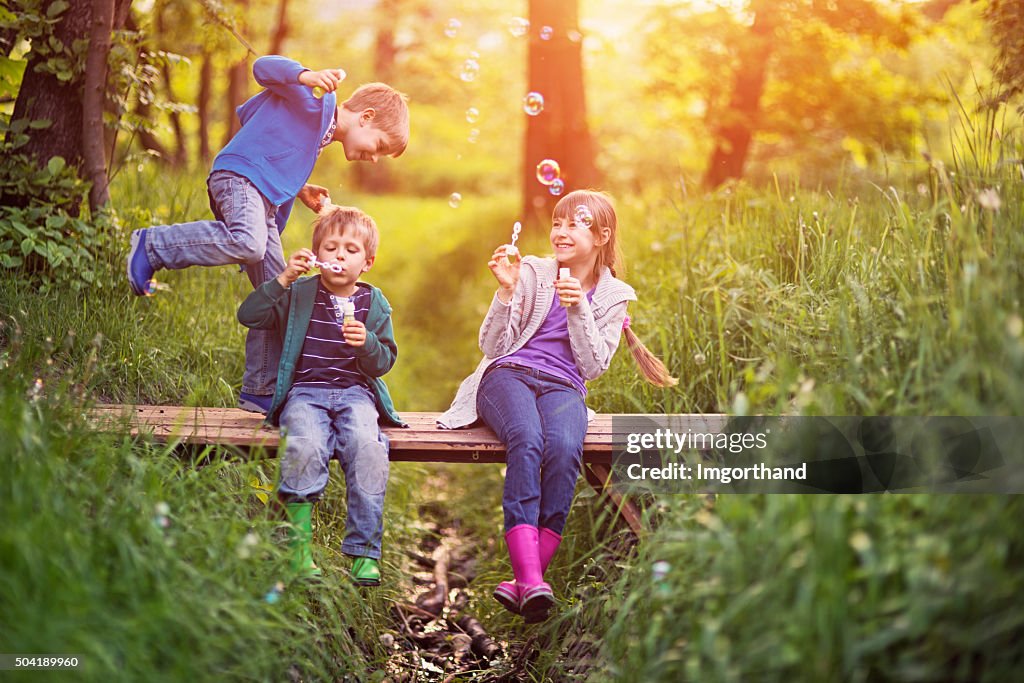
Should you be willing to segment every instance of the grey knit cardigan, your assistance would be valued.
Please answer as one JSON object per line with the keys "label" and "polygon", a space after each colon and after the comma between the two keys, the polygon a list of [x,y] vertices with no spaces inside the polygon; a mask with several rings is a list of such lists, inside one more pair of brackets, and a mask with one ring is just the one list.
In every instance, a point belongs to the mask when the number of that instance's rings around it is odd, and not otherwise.
{"label": "grey knit cardigan", "polygon": [[[502,303],[495,294],[480,329],[479,344],[484,356],[473,373],[462,382],[449,409],[437,419],[439,428],[456,428],[468,426],[477,420],[476,397],[479,384],[487,367],[496,359],[519,350],[538,330],[549,312],[559,265],[555,259],[526,256],[522,262],[519,280],[510,303]],[[583,379],[588,381],[598,377],[608,368],[619,342],[628,301],[635,301],[637,297],[632,287],[614,277],[608,268],[603,267],[591,303],[584,297],[580,303],[567,307],[567,324],[571,349],[577,367]],[[588,416],[591,420],[594,412],[588,409]]]}

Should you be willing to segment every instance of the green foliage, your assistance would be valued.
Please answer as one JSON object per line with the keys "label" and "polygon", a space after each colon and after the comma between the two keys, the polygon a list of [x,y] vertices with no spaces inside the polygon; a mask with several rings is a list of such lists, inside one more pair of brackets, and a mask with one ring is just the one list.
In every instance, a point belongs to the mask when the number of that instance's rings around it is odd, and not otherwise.
{"label": "green foliage", "polygon": [[49,3],[42,0],[13,0],[7,6],[9,10],[0,14],[0,28],[16,31],[17,39],[30,41],[32,51],[40,60],[35,69],[50,73],[63,83],[69,83],[82,77],[84,73],[84,57],[88,44],[87,40],[77,40],[70,44],[66,44],[54,35],[54,27],[63,19],[62,15],[71,5],[65,0],[55,0]]}
{"label": "green foliage", "polygon": [[[365,680],[374,669],[376,636],[386,609],[385,590],[363,594],[350,585],[336,553],[320,562],[332,570],[321,585],[307,587],[287,580],[286,527],[259,498],[274,465],[258,459],[240,462],[229,453],[210,448],[179,459],[172,450],[112,434],[100,435],[82,421],[81,387],[73,380],[27,380],[25,361],[41,351],[23,348],[11,364],[4,355],[4,379],[0,386],[0,465],[6,473],[0,485],[0,515],[9,522],[0,531],[0,608],[6,616],[0,647],[10,652],[43,652],[55,648],[80,655],[82,665],[74,680],[204,680],[210,678],[281,681],[296,675],[309,680]],[[286,584],[276,602],[266,597],[279,580]]]}
{"label": "green foliage", "polygon": [[0,196],[21,198],[22,206],[0,206],[0,268],[23,284],[36,288],[43,294],[66,290],[78,292],[110,285],[116,246],[121,237],[115,220],[109,215],[94,216],[88,220],[80,218],[76,211],[89,187],[60,156],[52,157],[42,169],[27,156],[16,152],[28,139],[27,130],[45,130],[49,122],[18,120],[8,123],[5,117],[0,117],[0,133],[6,133],[6,138],[0,145],[4,155],[0,165]]}
{"label": "green foliage", "polygon": [[[1024,587],[1024,534],[1018,521],[1024,509],[1016,496],[774,496],[720,496],[712,513],[685,497],[668,497],[661,505],[662,526],[642,543],[636,562],[608,593],[625,596],[602,640],[605,671],[593,681],[678,681],[905,680],[1000,681],[1015,678],[1024,662],[1024,618],[1017,598]],[[668,563],[659,567],[662,579],[654,575],[654,562]]]}
{"label": "green foliage", "polygon": [[992,34],[997,51],[994,66],[994,73],[1004,88],[996,102],[1004,102],[1024,91],[1024,10],[1019,2],[1012,0],[990,0],[985,9],[985,16],[992,28]]}

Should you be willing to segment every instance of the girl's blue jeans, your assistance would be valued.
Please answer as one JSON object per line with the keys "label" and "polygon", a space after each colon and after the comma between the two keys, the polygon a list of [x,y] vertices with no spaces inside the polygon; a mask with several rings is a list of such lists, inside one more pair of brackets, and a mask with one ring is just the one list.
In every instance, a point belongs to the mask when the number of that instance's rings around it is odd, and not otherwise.
{"label": "girl's blue jeans", "polygon": [[341,550],[348,555],[380,558],[383,533],[383,507],[389,471],[388,442],[378,425],[378,414],[373,394],[365,387],[357,386],[341,389],[295,386],[289,390],[280,420],[285,439],[285,450],[282,458],[279,492],[286,502],[317,501],[328,483],[330,458],[336,457],[345,475],[347,500],[346,531]]}
{"label": "girl's blue jeans", "polygon": [[506,531],[523,524],[547,528],[561,535],[570,508],[580,468],[584,440],[587,429],[587,410],[581,393],[561,379],[535,369],[520,367],[496,367],[486,373],[477,390],[477,413],[506,446],[506,473],[503,496],[504,526]]}
{"label": "girl's blue jeans", "polygon": [[[195,265],[210,266],[243,264],[254,289],[281,273],[285,266],[279,233],[275,221],[276,209],[248,179],[228,171],[215,171],[207,178],[210,203],[216,220],[202,221],[150,227],[146,233],[145,250],[151,265],[156,269],[181,269]],[[242,392],[260,395],[273,395],[281,352],[281,342],[277,330],[251,330],[246,337],[246,364],[242,382]]]}

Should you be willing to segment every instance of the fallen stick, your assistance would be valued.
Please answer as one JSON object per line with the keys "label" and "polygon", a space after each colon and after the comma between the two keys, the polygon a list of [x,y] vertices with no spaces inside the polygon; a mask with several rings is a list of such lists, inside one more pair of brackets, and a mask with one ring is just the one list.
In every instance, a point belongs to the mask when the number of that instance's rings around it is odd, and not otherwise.
{"label": "fallen stick", "polygon": [[435,585],[432,590],[419,596],[416,601],[418,606],[435,616],[440,615],[448,599],[449,588],[448,577],[449,553],[446,545],[442,542],[435,550],[433,554],[434,566],[434,579]]}
{"label": "fallen stick", "polygon": [[468,615],[463,615],[456,622],[457,626],[465,633],[472,638],[471,645],[472,651],[480,657],[486,660],[490,660],[501,654],[501,647],[491,639],[479,621],[473,617]]}

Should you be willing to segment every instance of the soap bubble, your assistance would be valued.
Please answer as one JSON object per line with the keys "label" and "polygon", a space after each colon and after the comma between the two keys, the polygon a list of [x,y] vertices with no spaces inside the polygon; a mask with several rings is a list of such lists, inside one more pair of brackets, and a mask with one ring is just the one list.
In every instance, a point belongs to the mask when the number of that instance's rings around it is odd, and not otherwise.
{"label": "soap bubble", "polygon": [[553,34],[553,28],[549,26],[543,26],[540,31],[540,38],[546,41],[551,39]]}
{"label": "soap bubble", "polygon": [[467,59],[464,63],[460,75],[461,80],[465,82],[470,82],[474,80],[479,73],[480,67],[478,62],[473,59]]}
{"label": "soap bubble", "polygon": [[540,93],[535,91],[531,91],[524,96],[523,101],[523,107],[524,111],[527,115],[536,116],[544,110],[544,96]]}
{"label": "soap bubble", "polygon": [[480,134],[480,130],[476,128],[472,128],[469,132],[467,137],[467,141],[472,144],[474,144],[478,141]]}
{"label": "soap bubble", "polygon": [[554,179],[549,187],[549,191],[551,195],[555,196],[559,196],[563,193],[565,185],[563,180],[559,178]]}
{"label": "soap bubble", "polygon": [[479,111],[476,107],[471,107],[466,110],[466,121],[471,124],[475,123],[479,117]]}
{"label": "soap bubble", "polygon": [[539,183],[550,186],[554,181],[560,177],[560,167],[557,161],[550,159],[544,159],[536,166],[536,176]]}
{"label": "soap bubble", "polygon": [[457,34],[461,26],[461,22],[455,18],[450,18],[446,24],[444,31],[445,35],[450,38],[454,38]]}
{"label": "soap bubble", "polygon": [[461,194],[457,192],[454,192],[450,195],[448,203],[451,208],[458,208],[462,200]]}
{"label": "soap bubble", "polygon": [[671,570],[671,566],[669,562],[665,561],[657,561],[652,564],[652,576],[654,580],[659,581],[665,578]]}
{"label": "soap bubble", "polygon": [[567,32],[567,37],[570,42],[575,43],[580,43],[583,37],[581,33],[577,30],[571,30]]}
{"label": "soap bubble", "polygon": [[585,205],[579,205],[575,208],[574,215],[574,221],[578,224],[589,229],[591,228],[594,222],[593,216],[589,208]]}
{"label": "soap bubble", "polygon": [[511,35],[516,38],[523,37],[529,30],[530,23],[527,19],[520,17],[515,17],[508,21],[508,29]]}

